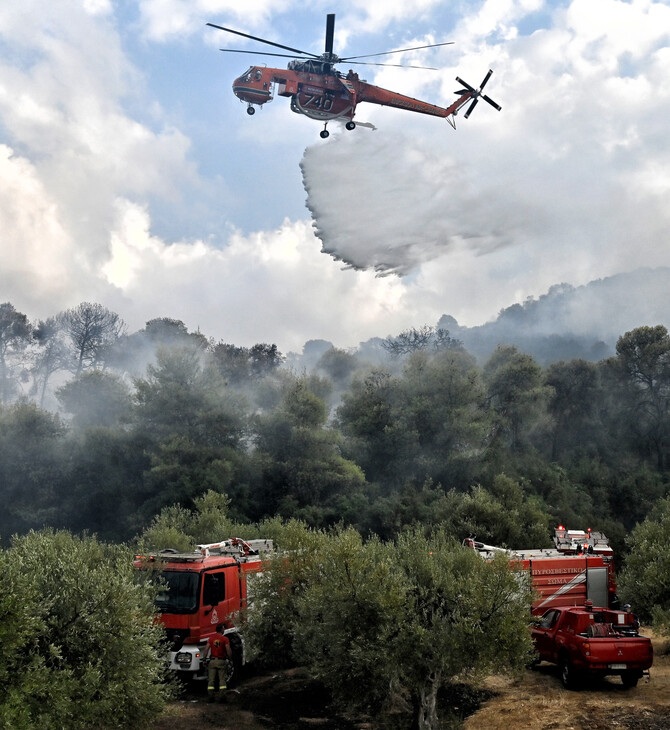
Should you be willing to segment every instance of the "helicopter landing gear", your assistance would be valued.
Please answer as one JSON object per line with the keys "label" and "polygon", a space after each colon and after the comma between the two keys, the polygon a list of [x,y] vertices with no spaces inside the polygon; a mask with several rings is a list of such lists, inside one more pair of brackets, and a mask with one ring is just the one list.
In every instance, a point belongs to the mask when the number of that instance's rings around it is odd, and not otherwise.
{"label": "helicopter landing gear", "polygon": [[348,121],[345,126],[347,130],[351,131],[351,130],[355,129],[356,125],[355,122],[351,121]]}
{"label": "helicopter landing gear", "polygon": [[249,104],[246,111],[247,111],[247,114],[251,116],[255,114],[256,111],[254,107],[250,104]]}
{"label": "helicopter landing gear", "polygon": [[324,139],[328,138],[330,134],[327,129],[327,125],[324,125],[324,129],[320,132],[320,136],[323,140]]}

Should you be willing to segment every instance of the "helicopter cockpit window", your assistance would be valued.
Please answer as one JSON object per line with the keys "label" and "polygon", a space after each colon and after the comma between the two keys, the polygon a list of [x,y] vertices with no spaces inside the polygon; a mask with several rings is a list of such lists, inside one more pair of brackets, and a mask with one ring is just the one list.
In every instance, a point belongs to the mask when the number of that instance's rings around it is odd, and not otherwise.
{"label": "helicopter cockpit window", "polygon": [[254,72],[254,77],[256,81],[260,81],[262,77],[262,72],[258,69],[257,68]]}
{"label": "helicopter cockpit window", "polygon": [[253,67],[249,67],[251,68],[244,74],[239,79],[243,82],[247,82],[251,81],[252,77],[252,73],[254,69]]}

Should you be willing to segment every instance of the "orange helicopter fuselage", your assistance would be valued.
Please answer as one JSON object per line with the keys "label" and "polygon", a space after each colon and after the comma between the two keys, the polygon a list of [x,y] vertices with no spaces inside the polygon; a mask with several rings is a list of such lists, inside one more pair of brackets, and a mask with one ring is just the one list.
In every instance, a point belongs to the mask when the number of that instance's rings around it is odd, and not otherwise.
{"label": "orange helicopter fuselage", "polygon": [[251,105],[262,105],[271,100],[275,92],[280,96],[291,98],[291,110],[317,120],[326,121],[339,118],[353,120],[358,102],[365,102],[407,110],[439,117],[449,117],[472,97],[469,92],[462,95],[450,107],[444,108],[361,81],[356,73],[351,71],[345,76],[333,70],[331,65],[324,61],[292,61],[287,69],[252,66],[233,82],[233,92],[237,97]]}

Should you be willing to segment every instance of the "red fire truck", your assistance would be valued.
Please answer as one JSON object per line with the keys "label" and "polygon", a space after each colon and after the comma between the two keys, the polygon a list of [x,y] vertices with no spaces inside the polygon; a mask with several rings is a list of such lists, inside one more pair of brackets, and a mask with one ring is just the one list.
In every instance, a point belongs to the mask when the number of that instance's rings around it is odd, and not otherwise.
{"label": "red fire truck", "polygon": [[594,531],[568,530],[562,525],[554,530],[554,547],[549,549],[510,549],[487,545],[468,537],[463,544],[480,552],[485,559],[489,559],[499,552],[507,554],[513,563],[530,573],[532,584],[537,596],[532,609],[533,614],[541,615],[551,608],[570,606],[584,606],[588,599],[593,605],[613,608],[617,606],[615,574],[612,549],[607,538],[603,533]]}
{"label": "red fire truck", "polygon": [[161,623],[165,626],[167,637],[171,644],[169,656],[170,668],[192,678],[205,678],[206,674],[203,656],[208,639],[222,622],[226,627],[225,634],[230,638],[235,668],[239,669],[245,661],[243,640],[232,619],[236,613],[250,605],[253,577],[263,570],[263,555],[273,551],[272,540],[256,540],[244,541],[238,538],[232,538],[223,542],[199,545],[197,551],[184,553],[169,549],[145,556],[136,556],[134,563],[136,568],[151,571],[151,576],[161,587],[156,600]]}

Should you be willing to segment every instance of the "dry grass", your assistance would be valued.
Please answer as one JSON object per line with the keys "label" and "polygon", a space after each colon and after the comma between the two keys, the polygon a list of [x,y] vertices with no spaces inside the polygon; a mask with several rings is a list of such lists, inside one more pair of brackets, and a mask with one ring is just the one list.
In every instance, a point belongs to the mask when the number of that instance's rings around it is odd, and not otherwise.
{"label": "dry grass", "polygon": [[[670,655],[664,653],[665,645],[645,629],[654,642],[655,658],[649,681],[643,679],[635,689],[625,689],[618,678],[612,678],[588,685],[579,691],[567,691],[562,688],[556,668],[548,664],[526,672],[518,682],[506,677],[490,677],[484,686],[497,694],[464,722],[464,730],[670,730]],[[313,727],[325,730],[380,728],[381,718],[369,722],[347,722],[325,717],[317,711],[319,702],[314,705],[309,675],[295,671],[251,677],[242,684],[237,693],[232,693],[228,705],[208,704],[202,691],[171,705],[150,730],[192,730],[197,727],[212,730],[266,730],[273,727],[301,730]],[[278,719],[280,710],[292,709],[295,717]]]}
{"label": "dry grass", "polygon": [[654,641],[655,657],[649,681],[643,678],[637,688],[625,689],[617,677],[589,684],[577,692],[562,689],[556,668],[548,664],[543,664],[535,670],[529,670],[519,682],[497,677],[489,679],[485,685],[499,693],[464,723],[464,730],[566,730],[607,730],[618,728],[629,730],[657,730],[670,729],[670,656],[664,653],[665,645],[654,637],[651,631],[644,631]]}

